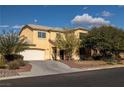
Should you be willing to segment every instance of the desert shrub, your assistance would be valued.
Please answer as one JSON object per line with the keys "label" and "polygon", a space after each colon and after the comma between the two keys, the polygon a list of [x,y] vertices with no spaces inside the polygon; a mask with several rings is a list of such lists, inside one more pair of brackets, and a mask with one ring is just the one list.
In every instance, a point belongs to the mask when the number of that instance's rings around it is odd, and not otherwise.
{"label": "desert shrub", "polygon": [[6,67],[6,62],[3,56],[1,54],[0,57],[0,69],[5,69]]}
{"label": "desert shrub", "polygon": [[123,64],[123,62],[117,62],[117,64]]}
{"label": "desert shrub", "polygon": [[117,56],[113,55],[111,56],[110,56],[106,58],[102,59],[105,61],[109,64],[113,65],[116,64],[122,64]]}
{"label": "desert shrub", "polygon": [[112,58],[106,59],[108,58],[104,58],[103,61],[113,63],[111,62],[115,62],[117,61]]}
{"label": "desert shrub", "polygon": [[22,60],[18,60],[19,66],[25,66],[26,64],[26,62]]}
{"label": "desert shrub", "polygon": [[120,55],[116,55],[115,57],[115,61],[116,59],[119,63],[121,60],[121,56]]}
{"label": "desert shrub", "polygon": [[9,62],[10,61],[19,60],[23,60],[23,56],[21,55],[16,54],[13,54],[9,55],[4,55],[4,58]]}
{"label": "desert shrub", "polygon": [[16,61],[9,62],[8,64],[8,68],[11,69],[19,69],[19,65],[20,65],[18,61],[14,60]]}
{"label": "desert shrub", "polygon": [[112,65],[118,64],[115,62],[109,62],[108,60],[107,64]]}
{"label": "desert shrub", "polygon": [[6,66],[5,62],[1,61],[0,62],[0,69],[5,69],[6,67]]}
{"label": "desert shrub", "polygon": [[80,60],[91,60],[94,59],[90,56],[84,55],[80,55]]}
{"label": "desert shrub", "polygon": [[95,60],[101,60],[102,58],[102,56],[100,55],[94,55],[91,57]]}
{"label": "desert shrub", "polygon": [[103,60],[107,62],[120,63],[121,62],[121,58],[117,55],[109,55],[105,57],[103,57]]}

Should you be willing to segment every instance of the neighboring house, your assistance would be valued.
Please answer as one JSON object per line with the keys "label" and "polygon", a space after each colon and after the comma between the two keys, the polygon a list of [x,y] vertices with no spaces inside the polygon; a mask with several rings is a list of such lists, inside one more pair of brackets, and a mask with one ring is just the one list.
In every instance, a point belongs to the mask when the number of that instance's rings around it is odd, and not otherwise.
{"label": "neighboring house", "polygon": [[[58,50],[55,46],[54,44],[55,44],[56,35],[59,33],[62,33],[60,34],[73,31],[80,39],[80,35],[82,34],[86,34],[89,32],[85,29],[81,28],[70,29],[70,30],[59,28],[51,27],[43,26],[28,24],[30,25],[26,25],[21,29],[20,34],[20,36],[23,36],[27,38],[27,42],[34,45],[35,46],[30,46],[30,49],[26,50],[25,51],[21,53],[24,57],[24,60],[47,60],[52,59],[53,52],[56,52],[56,58],[59,59],[63,59],[64,54],[62,50]],[[79,57],[75,55],[72,57],[75,59],[79,59]],[[81,48],[80,50],[80,54],[81,54],[83,50]]]}

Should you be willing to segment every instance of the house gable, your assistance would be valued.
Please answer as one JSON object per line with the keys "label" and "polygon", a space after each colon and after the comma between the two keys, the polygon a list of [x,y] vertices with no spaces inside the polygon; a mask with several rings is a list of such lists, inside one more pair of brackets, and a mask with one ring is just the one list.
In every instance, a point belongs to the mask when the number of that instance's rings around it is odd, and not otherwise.
{"label": "house gable", "polygon": [[23,28],[19,34],[21,36],[23,36],[27,38],[27,42],[31,44],[33,43],[33,32],[30,28],[26,27],[27,28]]}

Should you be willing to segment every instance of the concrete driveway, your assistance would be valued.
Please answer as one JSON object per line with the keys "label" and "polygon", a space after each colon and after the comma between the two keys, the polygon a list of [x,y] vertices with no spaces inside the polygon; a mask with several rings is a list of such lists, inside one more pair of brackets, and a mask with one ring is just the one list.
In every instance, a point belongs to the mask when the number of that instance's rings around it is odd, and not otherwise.
{"label": "concrete driveway", "polygon": [[44,75],[57,74],[65,73],[74,72],[81,71],[81,69],[76,68],[72,68],[65,64],[60,62],[54,61],[47,62],[39,61],[33,61],[35,62],[30,62],[31,66],[32,64],[32,68],[31,72],[24,72],[18,73],[22,76],[40,76]]}

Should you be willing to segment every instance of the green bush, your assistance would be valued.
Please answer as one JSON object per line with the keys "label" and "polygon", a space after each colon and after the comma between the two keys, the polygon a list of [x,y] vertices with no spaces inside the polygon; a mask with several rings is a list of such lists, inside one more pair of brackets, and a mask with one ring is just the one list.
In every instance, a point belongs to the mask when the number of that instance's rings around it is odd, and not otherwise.
{"label": "green bush", "polygon": [[20,65],[18,61],[13,61],[8,63],[8,68],[11,69],[19,69],[19,65]]}

